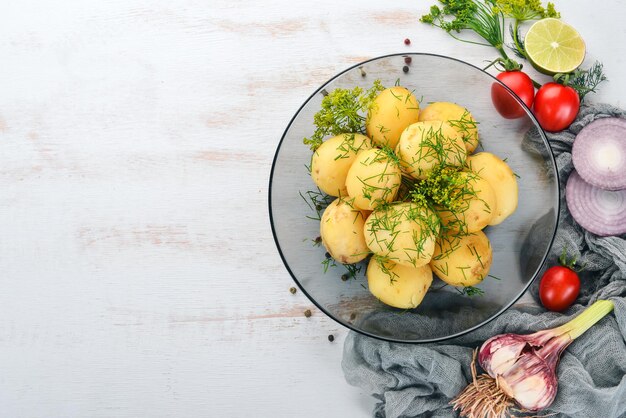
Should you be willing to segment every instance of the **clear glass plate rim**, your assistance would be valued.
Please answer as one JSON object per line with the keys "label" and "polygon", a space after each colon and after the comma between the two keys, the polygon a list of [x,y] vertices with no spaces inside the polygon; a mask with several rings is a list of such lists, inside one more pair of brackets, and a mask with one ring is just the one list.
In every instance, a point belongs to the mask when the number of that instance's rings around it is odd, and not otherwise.
{"label": "clear glass plate rim", "polygon": [[[404,53],[394,53],[375,57],[355,64],[338,73],[326,81],[309,96],[296,111],[287,125],[282,135],[273,158],[270,172],[268,190],[268,208],[271,230],[276,247],[283,264],[300,290],[317,308],[334,321],[349,329],[366,336],[388,342],[414,344],[441,342],[460,337],[474,331],[492,321],[510,308],[522,297],[537,278],[538,274],[542,269],[546,261],[555,239],[560,219],[561,193],[557,167],[555,158],[546,136],[532,112],[518,96],[507,86],[495,77],[482,69],[465,61],[455,58],[438,54],[417,52],[406,52]],[[304,107],[327,85],[344,74],[367,63],[383,59],[398,56],[404,57],[411,56],[428,56],[455,61],[468,66],[490,77],[508,91],[517,102],[525,109],[527,114],[538,128],[541,138],[549,153],[551,163],[555,174],[556,190],[556,220],[548,247],[531,279],[510,302],[484,321],[465,330],[443,337],[415,340],[401,340],[373,334],[357,328],[352,324],[342,321],[329,312],[309,294],[294,274],[286,260],[275,230],[272,208],[272,186],[275,167],[283,142],[293,123]]]}

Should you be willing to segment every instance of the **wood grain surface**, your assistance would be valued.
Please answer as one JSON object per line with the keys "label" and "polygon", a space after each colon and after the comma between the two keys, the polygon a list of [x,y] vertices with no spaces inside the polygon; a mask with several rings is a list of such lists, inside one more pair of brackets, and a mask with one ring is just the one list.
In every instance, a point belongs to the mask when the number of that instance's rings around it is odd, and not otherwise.
{"label": "wood grain surface", "polygon": [[[392,2],[194,0],[24,1],[0,3],[0,323],[0,416],[18,417],[370,417],[374,399],[345,383],[340,366],[343,339],[348,331],[320,313],[302,294],[288,292],[293,284],[275,249],[269,224],[267,197],[271,161],[282,132],[298,107],[322,82],[350,65],[378,55],[407,51],[431,52],[449,55],[480,65],[496,56],[490,48],[461,44],[417,21],[432,2],[400,0]],[[625,92],[623,7],[617,0],[601,2],[573,0],[556,4],[565,19],[578,28],[588,44],[588,60],[601,59],[611,80],[593,100],[623,105]],[[413,41],[410,48],[401,43],[407,36]],[[311,308],[311,319],[302,313]]]}

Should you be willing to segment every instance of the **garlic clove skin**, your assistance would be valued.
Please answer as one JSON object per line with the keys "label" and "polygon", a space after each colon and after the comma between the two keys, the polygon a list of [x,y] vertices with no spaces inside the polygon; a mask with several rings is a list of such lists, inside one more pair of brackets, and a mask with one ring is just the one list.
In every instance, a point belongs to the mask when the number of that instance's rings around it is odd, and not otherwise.
{"label": "garlic clove skin", "polygon": [[501,389],[509,396],[515,399],[518,404],[523,408],[530,411],[536,411],[544,409],[551,405],[557,393],[558,383],[555,372],[556,362],[552,361],[547,361],[534,350],[523,354],[513,367],[509,368],[505,373],[496,378]]}
{"label": "garlic clove skin", "polygon": [[480,365],[490,376],[494,378],[507,372],[517,361],[528,343],[525,337],[517,334],[502,334],[493,337],[484,342],[479,351],[478,360]]}

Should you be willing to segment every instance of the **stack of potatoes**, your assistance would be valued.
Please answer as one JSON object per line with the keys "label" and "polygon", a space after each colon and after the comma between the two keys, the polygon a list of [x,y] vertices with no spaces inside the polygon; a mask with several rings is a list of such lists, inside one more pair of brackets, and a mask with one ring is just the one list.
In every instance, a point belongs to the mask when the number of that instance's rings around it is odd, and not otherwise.
{"label": "stack of potatoes", "polygon": [[[517,204],[517,183],[513,172],[503,160],[487,152],[472,154],[478,144],[477,123],[466,109],[453,103],[435,102],[420,110],[419,103],[413,94],[405,88],[397,86],[382,91],[372,105],[366,119],[366,134],[346,133],[328,139],[313,152],[310,175],[320,190],[337,198],[323,212],[320,227],[322,242],[332,257],[340,263],[351,264],[359,262],[371,256],[366,273],[370,292],[384,303],[402,309],[415,308],[421,303],[433,280],[433,273],[450,285],[462,287],[476,285],[487,276],[492,260],[492,250],[488,238],[481,230],[487,226],[498,224],[515,211]],[[462,204],[456,212],[443,207],[413,202],[404,192],[402,200],[397,200],[404,176],[414,181],[426,179],[433,170],[444,166],[460,171],[458,191]]]}

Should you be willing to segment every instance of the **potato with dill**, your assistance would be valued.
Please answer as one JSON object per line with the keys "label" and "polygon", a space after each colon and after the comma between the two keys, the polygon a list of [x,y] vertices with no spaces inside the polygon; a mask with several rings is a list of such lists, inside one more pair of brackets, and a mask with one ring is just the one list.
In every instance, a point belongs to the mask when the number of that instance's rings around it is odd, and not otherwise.
{"label": "potato with dill", "polygon": [[372,210],[384,203],[389,203],[395,199],[401,183],[401,171],[397,159],[393,153],[387,149],[373,148],[359,152],[347,173],[346,180],[346,187],[348,195],[354,202],[354,206],[363,210]]}
{"label": "potato with dill", "polygon": [[436,241],[435,250],[430,265],[434,273],[445,282],[454,286],[473,286],[481,282],[488,274],[492,261],[492,249],[488,238],[481,230],[467,235],[458,236],[448,233],[444,234]]}
{"label": "potato with dill", "polygon": [[472,153],[476,148],[479,142],[478,135],[477,122],[469,111],[465,108],[454,103],[448,102],[432,102],[420,112],[419,121],[444,121],[450,124],[459,134],[462,138],[468,153]]}
{"label": "potato with dill", "polygon": [[488,182],[477,174],[472,172],[459,172],[454,176],[458,176],[458,185],[450,194],[447,206],[437,206],[437,212],[445,228],[453,232],[465,234],[476,232],[481,230],[489,225],[497,212],[497,202],[495,192]]}
{"label": "potato with dill", "polygon": [[387,205],[373,211],[366,221],[364,233],[367,247],[375,254],[384,257],[388,260],[406,266],[418,267],[428,264],[433,254],[435,246],[435,241],[440,229],[440,221],[436,214],[426,206],[411,202],[401,202]]}
{"label": "potato with dill", "polygon": [[477,174],[488,182],[494,190],[496,199],[496,209],[493,217],[488,225],[496,225],[502,222],[516,210],[518,202],[518,186],[515,174],[505,162],[495,155],[487,152],[481,152],[468,157],[466,164],[471,171]]}
{"label": "potato with dill", "polygon": [[431,284],[433,278],[431,268],[427,265],[418,267],[406,266],[387,261],[383,258],[376,257],[372,257],[368,265],[367,272],[368,287],[371,293],[382,302],[391,306],[402,309],[412,309],[417,307],[421,303]]}
{"label": "potato with dill", "polygon": [[384,90],[380,92],[371,105],[366,120],[366,128],[367,136],[371,138],[377,144],[382,147],[385,146],[395,148],[402,132],[407,126],[418,121],[419,113],[419,102],[409,90],[403,87],[395,86]]}
{"label": "potato with dill", "polygon": [[368,213],[355,208],[350,199],[344,198],[337,198],[325,209],[320,222],[320,233],[323,245],[333,258],[343,264],[351,264],[356,263],[366,258],[369,254],[369,250],[365,242],[364,233],[364,223]]}
{"label": "potato with dill", "polygon": [[464,165],[468,154],[461,136],[449,123],[440,121],[426,121],[415,123],[407,127],[401,135],[396,151],[404,172],[416,179],[425,179],[434,168],[442,166],[455,166],[460,167]]}
{"label": "potato with dill", "polygon": [[372,140],[362,134],[352,133],[345,133],[330,138],[325,141],[314,151],[311,162],[311,176],[315,184],[325,193],[332,196],[347,196],[346,181],[347,174],[359,151],[373,148]]}

